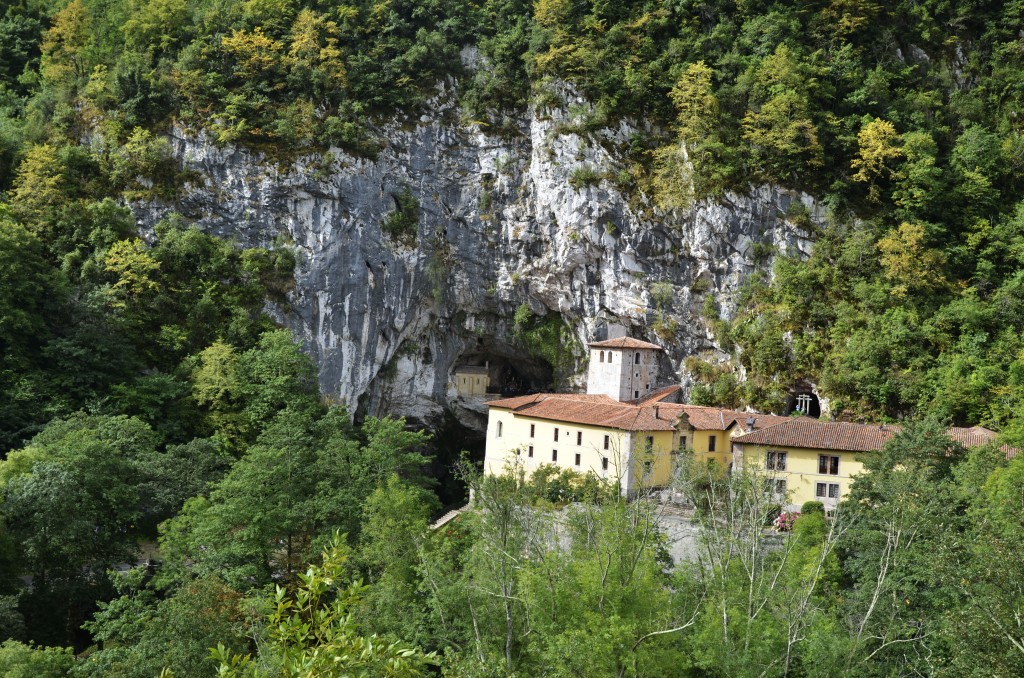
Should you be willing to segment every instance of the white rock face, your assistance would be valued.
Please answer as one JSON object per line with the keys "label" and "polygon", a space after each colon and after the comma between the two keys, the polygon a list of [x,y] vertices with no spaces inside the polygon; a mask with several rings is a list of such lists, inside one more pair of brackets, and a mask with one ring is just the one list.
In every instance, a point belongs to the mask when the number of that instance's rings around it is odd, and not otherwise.
{"label": "white rock face", "polygon": [[[665,346],[662,381],[689,383],[681,364],[687,355],[718,350],[701,316],[704,293],[714,295],[724,316],[734,313],[734,294],[755,266],[755,249],[810,253],[811,241],[784,219],[791,202],[801,200],[817,221],[822,211],[811,198],[764,186],[677,214],[658,211],[642,196],[625,196],[611,180],[625,167],[614,152],[636,131],[627,124],[588,137],[558,133],[568,120],[567,111],[533,113],[523,122],[519,139],[499,139],[462,123],[450,96],[441,94],[422,118],[390,122],[378,131],[388,144],[375,160],[354,157],[336,148],[326,156],[311,155],[283,168],[241,148],[215,146],[206,136],[175,132],[172,140],[177,157],[204,180],[175,205],[135,205],[141,225],[150,226],[169,211],[179,211],[210,231],[249,246],[294,246],[299,260],[290,310],[277,310],[282,321],[294,330],[319,365],[322,388],[335,399],[368,414],[400,413],[420,420],[435,419],[456,400],[450,381],[454,366],[468,360],[513,367],[527,387],[545,387],[545,372],[512,337],[512,315],[525,302],[536,313],[561,313],[581,343],[603,338],[606,325],[623,324],[632,335]],[[395,196],[407,189],[419,200],[420,212],[414,248],[393,241],[380,227],[396,207]],[[669,282],[674,291],[668,312],[680,328],[668,341],[649,328],[656,314],[650,285]],[[591,185],[570,185],[590,170],[600,178]],[[698,277],[709,287],[702,295],[691,290]]]}

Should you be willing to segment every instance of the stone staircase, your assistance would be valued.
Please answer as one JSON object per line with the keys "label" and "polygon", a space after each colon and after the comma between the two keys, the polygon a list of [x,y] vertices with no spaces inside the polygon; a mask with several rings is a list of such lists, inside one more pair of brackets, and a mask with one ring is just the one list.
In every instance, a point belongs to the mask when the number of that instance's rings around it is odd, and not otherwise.
{"label": "stone staircase", "polygon": [[452,509],[445,513],[439,518],[428,525],[430,529],[435,530],[445,525],[455,519],[456,517],[469,508],[469,503],[460,507]]}

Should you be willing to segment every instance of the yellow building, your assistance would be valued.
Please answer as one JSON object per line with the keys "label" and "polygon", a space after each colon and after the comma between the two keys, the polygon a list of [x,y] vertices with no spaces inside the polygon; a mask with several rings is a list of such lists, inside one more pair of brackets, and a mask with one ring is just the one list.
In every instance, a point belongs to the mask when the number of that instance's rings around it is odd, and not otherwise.
{"label": "yellow building", "polygon": [[668,486],[673,468],[673,455],[679,450],[678,433],[675,427],[676,416],[667,406],[622,403],[602,394],[536,394],[490,402],[485,459],[485,473],[500,474],[512,462],[520,462],[528,473],[543,464],[550,464],[584,473],[591,472],[611,483],[617,483],[623,493],[630,495],[643,488]]}
{"label": "yellow building", "polygon": [[[878,450],[900,429],[894,426],[822,421],[808,417],[784,417],[678,403],[682,391],[677,385],[656,390],[660,346],[628,337],[591,343],[587,394],[536,394],[490,402],[484,472],[497,475],[515,461],[528,472],[546,463],[584,473],[591,472],[621,488],[629,496],[642,489],[669,486],[681,454],[692,454],[694,460],[716,464],[726,472],[747,468],[767,472],[771,490],[790,510],[815,499],[832,509],[848,492],[852,478],[863,471],[862,453]],[[980,427],[950,429],[951,437],[969,447],[987,444],[998,434]]]}
{"label": "yellow building", "polygon": [[619,485],[624,494],[631,495],[640,489],[669,486],[680,453],[689,453],[704,462],[714,461],[725,471],[732,465],[732,437],[787,421],[782,417],[676,403],[682,389],[675,386],[660,389],[646,398],[624,402],[617,401],[605,394],[535,394],[490,402],[485,459],[485,473],[499,474],[512,462],[521,463],[528,473],[542,464],[551,464],[583,473],[594,472],[598,477]]}
{"label": "yellow building", "polygon": [[485,395],[490,385],[489,366],[460,366],[455,368],[454,375],[455,386],[458,394],[462,396],[474,396]]}
{"label": "yellow building", "polygon": [[[818,500],[831,510],[848,493],[853,477],[863,472],[863,453],[880,450],[899,430],[899,426],[823,421],[800,416],[757,431],[744,433],[733,438],[733,469],[750,468],[766,471],[773,477],[776,493],[787,500],[789,508],[799,508],[805,501]],[[948,429],[950,437],[968,447],[981,446],[994,440],[998,434],[982,427]]]}
{"label": "yellow building", "polygon": [[677,426],[683,447],[693,453],[696,459],[707,462],[714,461],[724,470],[730,469],[733,462],[733,441],[738,436],[787,421],[787,417],[744,412],[720,408],[684,404],[676,406],[680,412],[680,420]]}

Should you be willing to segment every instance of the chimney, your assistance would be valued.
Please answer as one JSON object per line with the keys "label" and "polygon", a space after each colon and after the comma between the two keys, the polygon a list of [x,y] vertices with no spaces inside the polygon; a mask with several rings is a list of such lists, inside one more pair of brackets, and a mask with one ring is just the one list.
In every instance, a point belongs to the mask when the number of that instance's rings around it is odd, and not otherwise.
{"label": "chimney", "polygon": [[660,406],[656,404],[654,407],[654,411],[655,419],[660,419]]}
{"label": "chimney", "polygon": [[755,417],[751,417],[746,420],[747,430],[749,432],[753,432],[756,421]]}

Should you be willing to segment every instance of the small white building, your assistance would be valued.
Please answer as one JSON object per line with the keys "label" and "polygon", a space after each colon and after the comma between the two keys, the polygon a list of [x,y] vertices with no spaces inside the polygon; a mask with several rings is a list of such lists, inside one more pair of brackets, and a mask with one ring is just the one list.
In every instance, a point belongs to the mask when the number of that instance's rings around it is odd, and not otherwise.
{"label": "small white building", "polygon": [[628,337],[622,337],[589,344],[590,350],[587,389],[588,394],[602,394],[621,402],[638,400],[648,395],[658,388],[657,384],[659,368],[658,364],[659,352],[664,350],[655,344]]}

